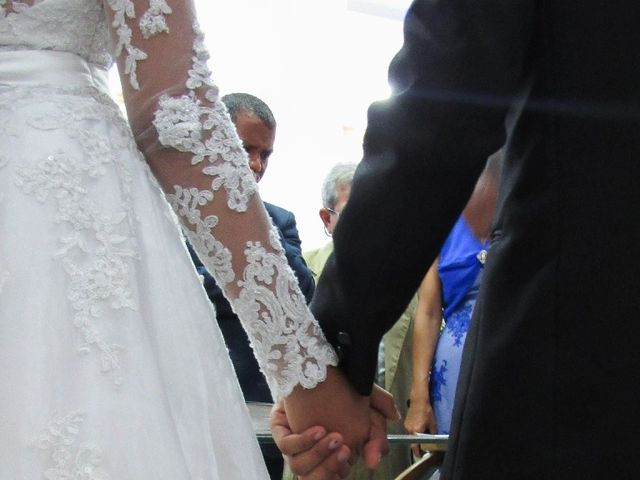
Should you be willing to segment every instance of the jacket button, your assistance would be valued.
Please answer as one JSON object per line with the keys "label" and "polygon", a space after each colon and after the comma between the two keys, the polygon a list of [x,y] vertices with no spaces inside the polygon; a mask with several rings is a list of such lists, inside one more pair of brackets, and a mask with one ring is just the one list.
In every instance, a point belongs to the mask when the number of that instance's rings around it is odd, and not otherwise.
{"label": "jacket button", "polygon": [[344,361],[348,353],[348,350],[351,345],[351,339],[349,334],[345,332],[339,332],[337,335],[337,344],[335,348],[337,354],[340,361]]}
{"label": "jacket button", "polygon": [[337,340],[340,345],[347,347],[351,345],[351,339],[349,334],[345,332],[339,332],[337,336]]}

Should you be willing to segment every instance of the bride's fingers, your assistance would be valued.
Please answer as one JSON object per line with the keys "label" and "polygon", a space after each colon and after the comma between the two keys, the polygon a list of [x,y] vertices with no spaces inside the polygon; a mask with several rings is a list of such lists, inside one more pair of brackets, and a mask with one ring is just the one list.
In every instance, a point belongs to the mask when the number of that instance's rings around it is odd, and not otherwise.
{"label": "bride's fingers", "polygon": [[[269,420],[271,431],[275,442],[277,446],[284,455],[288,455],[295,456],[312,448],[327,434],[326,429],[320,426],[313,426],[304,431],[299,434],[294,434],[290,427],[282,402],[280,401],[275,404],[271,412]],[[341,441],[341,438],[337,440]]]}
{"label": "bride's fingers", "polygon": [[328,434],[325,428],[318,426],[311,427],[299,434],[293,433],[289,425],[283,403],[279,401],[273,407],[270,417],[270,427],[275,441],[293,472],[305,480],[337,480],[347,475],[350,468],[348,461],[351,456],[351,451],[344,443],[343,437],[336,432]]}

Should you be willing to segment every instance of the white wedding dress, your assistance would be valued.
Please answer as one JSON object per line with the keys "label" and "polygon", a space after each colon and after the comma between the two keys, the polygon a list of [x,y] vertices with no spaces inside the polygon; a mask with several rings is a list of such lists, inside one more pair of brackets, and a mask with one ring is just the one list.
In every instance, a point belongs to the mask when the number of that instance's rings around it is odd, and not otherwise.
{"label": "white wedding dress", "polygon": [[[178,222],[227,294],[244,325],[276,399],[288,394],[296,385],[311,387],[324,379],[327,366],[337,360],[307,308],[264,211],[236,133],[210,79],[204,47],[187,0],[33,0],[22,3],[0,0],[0,480],[162,480],[263,479],[267,476],[238,385],[212,310],[183,244]],[[114,58],[118,61],[131,128],[106,91],[106,70]]]}

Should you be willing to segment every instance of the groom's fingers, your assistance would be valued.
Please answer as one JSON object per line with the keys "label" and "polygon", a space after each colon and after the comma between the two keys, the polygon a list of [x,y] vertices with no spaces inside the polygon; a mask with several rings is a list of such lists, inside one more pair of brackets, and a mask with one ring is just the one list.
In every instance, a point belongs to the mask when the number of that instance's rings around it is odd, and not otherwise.
{"label": "groom's fingers", "polygon": [[289,456],[294,456],[311,450],[322,438],[326,436],[326,432],[324,428],[320,427],[313,427],[300,434],[295,434],[290,431],[283,430],[281,434],[273,430],[274,440],[278,435],[279,439],[276,442],[276,444],[283,454]]}
{"label": "groom's fingers", "polygon": [[347,461],[351,453],[349,447],[342,445],[334,451],[320,464],[308,473],[303,475],[299,475],[299,480],[339,480],[347,477],[352,466]]}
{"label": "groom's fingers", "polygon": [[370,406],[381,413],[386,418],[390,420],[401,420],[401,415],[396,406],[392,395],[388,392],[377,385],[374,384],[370,399]]}
{"label": "groom's fingers", "polygon": [[379,465],[381,458],[389,452],[389,445],[387,435],[386,418],[378,410],[371,409],[371,426],[369,438],[362,448],[362,456],[364,461],[368,468],[374,469]]}
{"label": "groom's fingers", "polygon": [[348,474],[350,467],[348,461],[351,456],[351,450],[343,444],[342,436],[337,433],[331,433],[327,435],[325,429],[321,427],[312,427],[299,434],[292,433],[283,410],[276,405],[271,414],[270,420],[272,433],[275,441],[293,472],[299,476],[301,480],[331,480],[343,478]]}
{"label": "groom's fingers", "polygon": [[308,480],[317,480],[332,479],[337,474],[339,477],[346,476],[350,468],[348,461],[351,455],[349,447],[343,444],[341,435],[335,433],[331,433],[315,443],[311,448],[296,455],[286,455],[285,458],[291,469],[293,471],[299,475],[301,479]]}

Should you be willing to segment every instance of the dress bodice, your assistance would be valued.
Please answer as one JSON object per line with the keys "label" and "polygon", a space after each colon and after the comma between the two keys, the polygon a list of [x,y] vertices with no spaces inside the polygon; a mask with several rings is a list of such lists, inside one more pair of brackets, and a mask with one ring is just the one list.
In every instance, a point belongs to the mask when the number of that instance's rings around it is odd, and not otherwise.
{"label": "dress bodice", "polygon": [[444,312],[445,318],[449,318],[449,316],[470,293],[476,293],[479,286],[482,269],[488,246],[488,242],[481,242],[475,235],[461,214],[442,247],[438,267],[438,271],[442,285]]}
{"label": "dress bodice", "polygon": [[39,50],[53,50],[74,53],[93,63],[108,66],[112,61],[109,33],[102,2],[98,0],[36,0],[30,5],[13,2],[11,9],[5,6],[6,0],[0,0],[0,50],[34,49]]}

